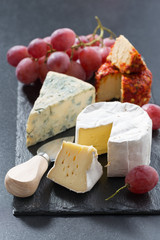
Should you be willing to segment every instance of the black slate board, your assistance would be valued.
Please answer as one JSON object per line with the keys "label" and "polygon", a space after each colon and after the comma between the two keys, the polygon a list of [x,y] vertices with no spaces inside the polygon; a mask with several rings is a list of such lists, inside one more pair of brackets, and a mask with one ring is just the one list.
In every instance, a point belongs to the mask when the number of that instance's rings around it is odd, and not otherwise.
{"label": "black slate board", "polygon": [[[141,195],[136,195],[131,193],[126,189],[122,190],[118,195],[106,202],[105,199],[115,192],[120,187],[124,185],[124,178],[107,178],[105,166],[107,162],[107,156],[106,154],[99,157],[99,160],[103,166],[104,173],[100,180],[89,193],[77,194],[66,189],[58,185],[47,179],[45,174],[40,183],[39,187],[33,196],[26,198],[22,198],[14,197],[13,202],[13,215],[21,215],[71,215],[106,214],[160,214],[160,183],[151,191],[149,193]],[[18,82],[17,119],[17,131],[16,154],[15,165],[24,162],[36,154],[37,149],[47,141],[40,143],[27,149],[25,142],[25,128],[28,115],[33,104],[38,95],[41,86],[38,82],[31,86],[25,86]],[[158,130],[153,132],[152,150],[151,157],[151,165],[157,169],[160,174],[160,133]],[[74,128],[73,128],[53,138],[48,140],[52,140],[65,135],[74,135]]]}

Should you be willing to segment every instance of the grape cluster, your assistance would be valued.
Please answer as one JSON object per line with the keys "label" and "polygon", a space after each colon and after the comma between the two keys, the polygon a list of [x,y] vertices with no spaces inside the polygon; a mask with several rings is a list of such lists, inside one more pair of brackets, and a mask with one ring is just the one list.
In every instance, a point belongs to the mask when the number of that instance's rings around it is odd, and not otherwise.
{"label": "grape cluster", "polygon": [[[43,38],[37,38],[33,40],[29,43],[28,47],[20,45],[15,46],[9,49],[7,53],[7,59],[8,63],[16,68],[16,73],[17,79],[21,82],[25,84],[29,84],[34,82],[39,78],[42,84],[44,80],[48,71],[53,71],[66,74],[72,76],[76,77],[82,80],[87,81],[92,77],[95,71],[99,68],[101,64],[105,62],[111,48],[115,41],[113,37],[113,33],[109,30],[102,26],[102,24],[97,17],[98,25],[93,33],[93,34],[78,36],[76,34],[72,29],[67,28],[63,28],[55,30],[50,36]],[[110,33],[110,37],[103,38],[104,29]],[[100,34],[98,35],[96,30],[100,30]]]}

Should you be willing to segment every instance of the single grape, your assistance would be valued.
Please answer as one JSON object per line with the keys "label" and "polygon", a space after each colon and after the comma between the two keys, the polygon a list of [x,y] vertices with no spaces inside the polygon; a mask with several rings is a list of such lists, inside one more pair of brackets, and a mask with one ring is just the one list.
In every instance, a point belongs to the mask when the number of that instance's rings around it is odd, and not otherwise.
{"label": "single grape", "polygon": [[[94,71],[89,71],[88,69],[88,71],[83,68],[85,71],[86,77],[86,81],[89,81],[94,75]],[[77,61],[80,65],[81,64],[80,61],[80,59],[77,59],[76,63]]]}
{"label": "single grape", "polygon": [[76,35],[74,31],[68,28],[60,28],[62,29],[58,29],[52,33],[51,38],[51,42],[53,49],[56,49],[58,51],[64,51],[68,49],[73,45],[75,41]]}
{"label": "single grape", "polygon": [[157,185],[159,178],[159,176],[157,172],[153,167],[146,165],[142,165],[134,168],[129,172],[125,178],[125,183],[128,187],[129,191],[130,191],[137,194],[142,194],[147,192],[151,190]]}
{"label": "single grape", "polygon": [[28,47],[28,51],[31,56],[35,58],[39,58],[45,55],[46,55],[47,51],[47,44],[43,39],[37,38],[33,40],[29,43]]}
{"label": "single grape", "polygon": [[100,66],[102,62],[102,58],[100,53],[97,49],[97,47],[84,47],[86,48],[82,49],[79,55],[80,62],[82,66],[85,70],[87,72],[93,72],[97,70]]}
{"label": "single grape", "polygon": [[41,83],[43,83],[49,70],[47,65],[45,61],[46,59],[46,57],[44,56],[42,57],[38,60],[39,68],[39,76]]}
{"label": "single grape", "polygon": [[38,79],[39,69],[38,62],[32,60],[32,59],[28,57],[23,59],[19,62],[19,63],[16,68],[16,73],[17,79],[21,82],[25,84],[29,84],[37,80]]}
{"label": "single grape", "polygon": [[106,59],[110,52],[111,48],[109,47],[102,47],[100,48],[99,49],[100,53],[102,57],[102,63],[105,63],[106,61]]}
{"label": "single grape", "polygon": [[119,191],[125,188],[128,188],[129,191],[136,194],[143,194],[148,192],[154,188],[157,184],[159,180],[159,175],[157,171],[152,167],[147,165],[142,165],[135,167],[131,170],[128,173],[125,178],[125,185],[117,190],[114,194],[107,198],[106,200],[108,200],[115,196]]}
{"label": "single grape", "polygon": [[58,51],[53,53],[48,57],[47,64],[49,70],[61,73],[65,73],[68,69],[70,62],[69,56],[64,52],[62,52]]}
{"label": "single grape", "polygon": [[147,103],[149,104],[146,104],[142,106],[143,110],[145,110],[148,114],[152,121],[152,129],[155,130],[160,128],[160,106],[156,105],[157,104],[153,104]]}
{"label": "single grape", "polygon": [[26,46],[21,45],[17,45],[15,46],[14,46],[8,50],[7,55],[7,60],[9,64],[15,67],[16,67],[21,60],[29,56],[28,51]]}
{"label": "single grape", "polygon": [[48,44],[51,44],[51,38],[52,37],[48,36],[42,39]]}
{"label": "single grape", "polygon": [[111,38],[104,38],[103,40],[103,44],[107,47],[112,47],[114,45],[115,41],[115,39]]}
{"label": "single grape", "polygon": [[[84,68],[86,77],[85,81],[89,81],[94,75],[94,72],[92,71],[86,71]],[[80,64],[81,66],[80,60],[78,58],[76,62]]]}
{"label": "single grape", "polygon": [[71,61],[68,68],[67,72],[64,74],[68,74],[67,75],[75,77],[85,81],[86,79],[86,75],[85,71],[81,65],[81,64],[75,61]]}
{"label": "single grape", "polygon": [[47,43],[47,51],[50,51],[52,47],[51,42],[51,37],[49,36],[46,37],[42,39]]}

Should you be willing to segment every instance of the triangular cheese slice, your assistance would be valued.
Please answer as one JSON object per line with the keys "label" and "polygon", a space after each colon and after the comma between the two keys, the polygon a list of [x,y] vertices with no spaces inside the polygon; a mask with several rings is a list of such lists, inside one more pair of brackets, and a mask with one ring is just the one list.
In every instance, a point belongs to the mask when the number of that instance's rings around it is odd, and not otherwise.
{"label": "triangular cheese slice", "polygon": [[89,191],[96,183],[100,178],[102,175],[102,168],[101,164],[97,161],[98,156],[97,151],[94,147],[90,146],[85,146],[69,142],[64,141],[60,150],[56,158],[55,164],[54,165],[52,169],[48,172],[47,177],[53,181],[75,192],[79,193],[83,193]]}
{"label": "triangular cheese slice", "polygon": [[127,74],[140,72],[146,68],[146,66],[140,54],[128,40],[127,38],[126,38],[122,35],[120,35],[116,40],[107,58],[107,60],[111,61],[111,63],[119,69],[121,73],[127,73]]}
{"label": "triangular cheese slice", "polygon": [[26,130],[27,134],[27,147],[49,138],[72,127],[74,127],[76,123],[76,118],[79,113],[88,105],[95,102],[95,88],[90,84],[74,77],[68,76],[67,75],[54,72],[49,72],[41,88],[39,97],[37,98],[31,111],[28,118]]}

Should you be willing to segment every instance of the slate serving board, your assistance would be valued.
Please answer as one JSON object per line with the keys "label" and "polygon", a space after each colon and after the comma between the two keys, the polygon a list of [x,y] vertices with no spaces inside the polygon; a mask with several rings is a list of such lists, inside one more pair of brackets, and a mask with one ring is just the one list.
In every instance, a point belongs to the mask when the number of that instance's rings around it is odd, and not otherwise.
{"label": "slate serving board", "polygon": [[[77,194],[62,187],[46,178],[46,172],[40,183],[39,187],[33,196],[26,198],[22,198],[14,197],[13,202],[13,215],[77,215],[100,214],[160,214],[160,182],[151,192],[141,195],[136,195],[131,193],[126,189],[122,190],[118,195],[106,202],[105,199],[115,192],[120,187],[124,185],[124,178],[107,178],[105,166],[107,162],[107,155],[105,154],[99,157],[99,160],[103,166],[103,175],[99,181],[90,192],[82,194]],[[38,82],[31,86],[25,86],[18,82],[17,115],[17,131],[16,154],[16,158],[15,163],[16,165],[24,162],[36,154],[37,149],[47,141],[35,145],[27,149],[25,142],[25,129],[27,118],[33,104],[39,93],[41,85]],[[160,133],[158,130],[153,132],[152,150],[151,157],[151,165],[157,169],[160,174]],[[74,135],[75,129],[73,128],[48,140],[52,140],[65,135]],[[52,167],[52,163],[50,167]]]}

